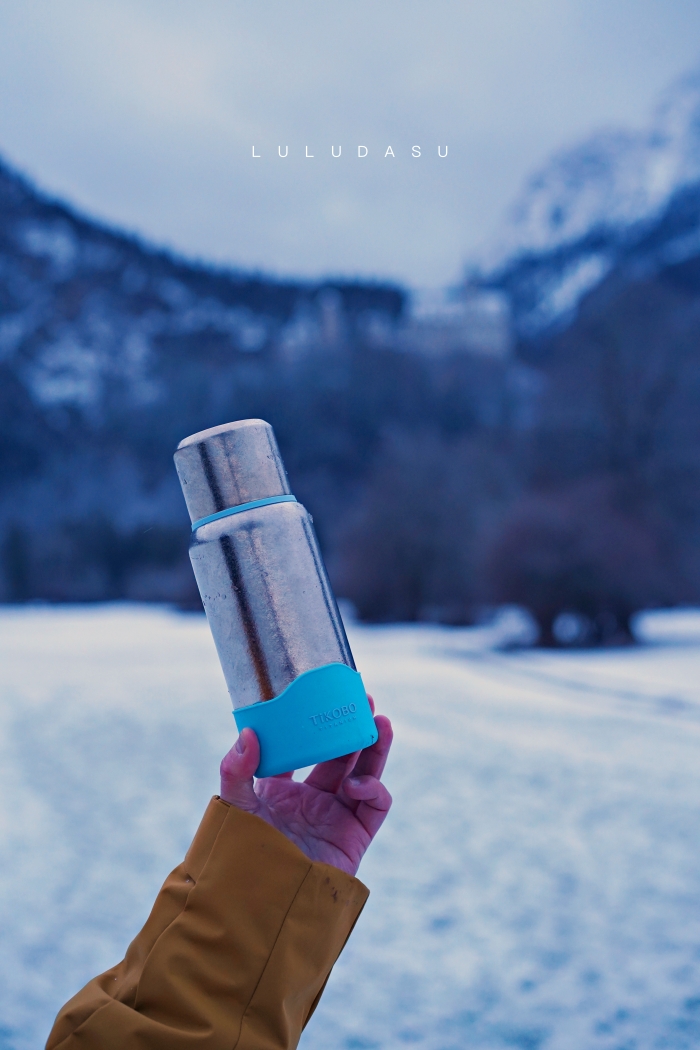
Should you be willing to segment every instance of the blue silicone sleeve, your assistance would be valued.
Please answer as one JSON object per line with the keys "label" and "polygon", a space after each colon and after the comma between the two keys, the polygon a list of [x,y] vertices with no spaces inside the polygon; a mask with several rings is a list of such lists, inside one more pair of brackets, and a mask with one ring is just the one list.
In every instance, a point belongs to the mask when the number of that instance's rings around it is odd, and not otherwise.
{"label": "blue silicone sleeve", "polygon": [[379,737],[360,674],[344,664],[332,663],[302,673],[276,698],[237,709],[233,713],[239,731],[248,726],[258,734],[262,756],[255,776],[265,777],[311,765],[360,750],[373,744]]}

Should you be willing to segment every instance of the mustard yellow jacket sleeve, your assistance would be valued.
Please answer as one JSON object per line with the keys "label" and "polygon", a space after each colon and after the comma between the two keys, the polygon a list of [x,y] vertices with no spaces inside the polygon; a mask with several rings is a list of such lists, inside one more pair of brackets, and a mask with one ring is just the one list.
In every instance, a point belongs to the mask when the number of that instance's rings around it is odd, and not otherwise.
{"label": "mustard yellow jacket sleeve", "polygon": [[46,1050],[286,1050],[295,1046],[369,894],[362,883],[332,866],[313,862],[270,825],[215,798],[209,805],[184,862],[174,870],[163,885],[146,924],[128,948],[124,961],[91,981],[61,1009],[49,1037]]}

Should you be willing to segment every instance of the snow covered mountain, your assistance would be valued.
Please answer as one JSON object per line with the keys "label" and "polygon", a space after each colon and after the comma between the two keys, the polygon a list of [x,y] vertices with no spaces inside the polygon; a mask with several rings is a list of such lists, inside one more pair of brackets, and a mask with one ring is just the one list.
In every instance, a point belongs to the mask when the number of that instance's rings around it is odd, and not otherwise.
{"label": "snow covered mountain", "polygon": [[155,403],[165,395],[154,377],[154,365],[165,344],[198,342],[199,349],[217,344],[230,355],[252,356],[281,341],[286,346],[303,316],[310,315],[323,339],[326,300],[337,302],[339,311],[353,315],[369,310],[396,316],[402,309],[404,294],[394,287],[354,283],[285,281],[188,262],[95,222],[35,190],[26,180],[0,162],[0,362],[11,366],[35,405],[102,412],[111,389],[135,406]]}
{"label": "snow covered mountain", "polygon": [[144,566],[143,587],[131,597],[187,600],[192,588],[182,528],[182,502],[170,459],[181,436],[222,420],[273,411],[275,400],[293,405],[286,368],[308,351],[328,350],[330,365],[341,337],[366,315],[393,320],[403,311],[404,292],[393,285],[347,281],[304,282],[226,270],[184,260],[94,221],[40,191],[0,161],[0,600],[30,598],[39,586],[44,597],[84,599],[105,596],[105,564],[120,592],[123,556]]}
{"label": "snow covered mountain", "polygon": [[[568,197],[564,161],[523,211],[520,240],[486,278],[501,296],[473,296],[407,314],[403,289],[380,283],[283,281],[189,263],[104,226],[41,194],[0,162],[0,602],[128,599],[196,604],[198,599],[187,555],[188,523],[171,455],[181,436],[230,419],[261,416],[273,423],[297,494],[313,510],[335,584],[366,619],[468,621],[478,605],[515,601],[534,610],[548,640],[560,613],[586,616],[586,638],[617,638],[635,610],[660,601],[699,601],[700,581],[700,186],[693,154],[700,88],[690,86],[666,112],[666,142],[679,144],[665,185],[629,201],[621,171],[643,170],[634,158],[663,150],[652,141],[609,148],[607,176],[571,159]],[[550,332],[585,295],[575,320],[554,336],[509,348],[506,296],[521,334]],[[635,480],[636,503],[613,504],[616,477]],[[547,185],[556,186],[561,215],[545,207]],[[618,573],[617,549],[631,551]],[[490,302],[490,328],[482,315]]]}
{"label": "snow covered mountain", "polygon": [[579,145],[561,152],[530,180],[516,204],[496,249],[484,263],[488,284],[502,289],[510,297],[517,334],[527,338],[568,322],[582,296],[600,283],[618,264],[634,262],[633,273],[680,261],[700,252],[700,209],[694,189],[700,185],[700,70],[675,83],[662,100],[646,131],[603,130]]}

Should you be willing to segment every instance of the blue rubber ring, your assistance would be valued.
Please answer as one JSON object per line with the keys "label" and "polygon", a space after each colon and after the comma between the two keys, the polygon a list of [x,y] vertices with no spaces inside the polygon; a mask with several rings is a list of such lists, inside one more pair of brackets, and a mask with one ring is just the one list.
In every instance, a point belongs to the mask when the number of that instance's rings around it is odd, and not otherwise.
{"label": "blue rubber ring", "polygon": [[255,776],[261,777],[272,776],[342,756],[371,746],[379,737],[360,674],[343,663],[331,663],[301,674],[276,698],[237,709],[233,713],[239,732],[247,726],[257,733],[262,756]]}
{"label": "blue rubber ring", "polygon": [[199,527],[214,521],[249,510],[278,503],[289,502],[297,502],[296,497],[288,494],[269,497],[249,502],[217,512],[199,519],[192,523],[191,528],[193,532]]}

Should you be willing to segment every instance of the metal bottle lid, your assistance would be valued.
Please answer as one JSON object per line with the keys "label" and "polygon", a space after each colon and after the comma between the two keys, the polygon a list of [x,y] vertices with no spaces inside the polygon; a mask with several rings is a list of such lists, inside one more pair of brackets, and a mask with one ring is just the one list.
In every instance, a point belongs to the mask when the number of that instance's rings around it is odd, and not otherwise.
{"label": "metal bottle lid", "polygon": [[226,509],[257,500],[291,493],[272,427],[265,421],[258,419],[236,421],[208,429],[187,437],[180,442],[174,456],[176,467],[192,522]]}

